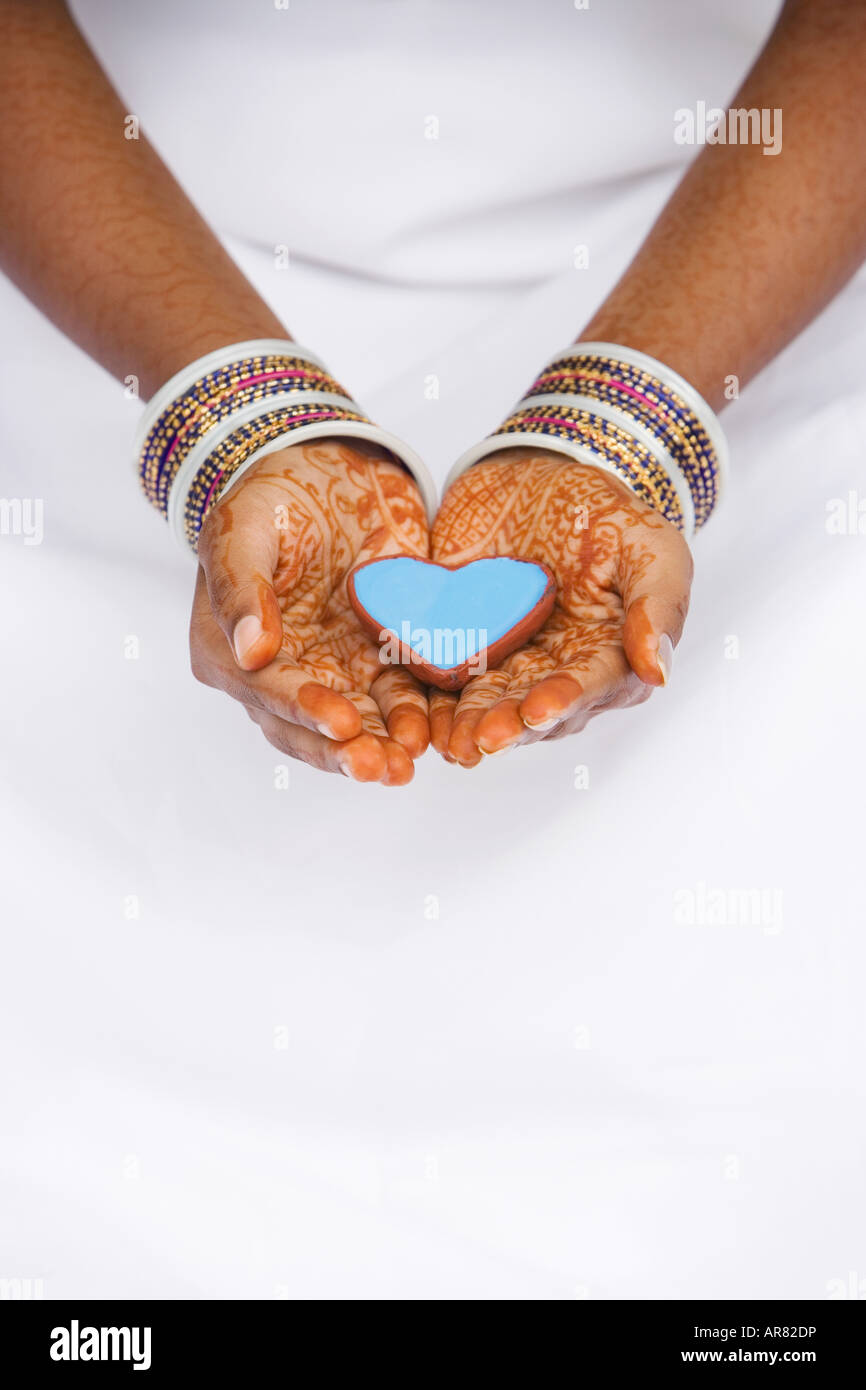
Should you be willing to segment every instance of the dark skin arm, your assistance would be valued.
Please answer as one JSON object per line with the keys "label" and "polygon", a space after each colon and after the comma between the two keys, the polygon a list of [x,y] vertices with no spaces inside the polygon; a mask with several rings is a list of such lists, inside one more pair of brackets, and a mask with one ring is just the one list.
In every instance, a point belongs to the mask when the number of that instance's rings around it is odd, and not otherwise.
{"label": "dark skin arm", "polygon": [[579,336],[584,339],[609,341],[641,349],[682,373],[717,411],[726,404],[725,377],[736,375],[740,390],[827,306],[866,258],[866,6],[859,0],[788,0],[768,41],[730,105],[734,108],[782,109],[782,149],[778,155],[765,155],[757,144],[707,144],[690,167],[624,275]]}
{"label": "dark skin arm", "polygon": [[259,337],[288,337],[287,331],[233,262],[142,133],[136,141],[123,137],[128,110],[115,92],[61,0],[0,0],[0,208],[0,266],[22,291],[69,337],[119,379],[135,374],[144,400],[187,363],[224,344]]}

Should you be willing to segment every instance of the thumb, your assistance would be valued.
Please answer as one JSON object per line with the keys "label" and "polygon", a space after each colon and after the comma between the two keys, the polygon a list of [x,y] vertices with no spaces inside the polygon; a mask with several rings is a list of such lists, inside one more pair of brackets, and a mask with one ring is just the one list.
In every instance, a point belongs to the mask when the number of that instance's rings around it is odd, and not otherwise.
{"label": "thumb", "polygon": [[629,664],[642,681],[653,686],[665,685],[669,679],[674,649],[680,638],[688,609],[693,564],[688,545],[679,533],[671,527],[662,537],[653,529],[645,546],[630,547],[622,562],[621,595],[625,611],[623,644]]}
{"label": "thumb", "polygon": [[260,670],[275,657],[282,644],[282,615],[272,582],[279,555],[279,538],[271,517],[257,508],[239,489],[238,494],[212,512],[208,518],[199,545],[199,560],[204,573],[213,614],[231,646],[237,665],[247,671]]}

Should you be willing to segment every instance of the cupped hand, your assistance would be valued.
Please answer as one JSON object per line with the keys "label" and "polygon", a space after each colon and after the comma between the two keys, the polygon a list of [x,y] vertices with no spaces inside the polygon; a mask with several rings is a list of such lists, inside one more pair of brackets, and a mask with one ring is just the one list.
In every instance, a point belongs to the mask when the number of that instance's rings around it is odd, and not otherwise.
{"label": "cupped hand", "polygon": [[430,721],[433,746],[449,760],[468,767],[516,745],[578,732],[599,711],[639,703],[666,680],[687,612],[692,572],[691,552],[678,530],[613,476],[546,450],[513,448],[493,455],[462,474],[446,493],[432,531],[432,558],[450,566],[484,556],[507,555],[544,562],[556,576],[557,605],[544,627],[497,668],[474,677],[458,695],[430,692]]}
{"label": "cupped hand", "polygon": [[358,780],[402,786],[413,777],[413,762],[429,744],[427,694],[412,674],[394,665],[383,670],[377,648],[360,629],[347,597],[346,578],[356,565],[375,557],[399,553],[428,555],[428,528],[422,500],[410,475],[378,446],[329,440],[291,446],[260,459],[210,512],[202,529],[190,635],[193,674],[205,684],[221,689],[240,701],[271,743],[282,752],[327,771],[342,772]]}

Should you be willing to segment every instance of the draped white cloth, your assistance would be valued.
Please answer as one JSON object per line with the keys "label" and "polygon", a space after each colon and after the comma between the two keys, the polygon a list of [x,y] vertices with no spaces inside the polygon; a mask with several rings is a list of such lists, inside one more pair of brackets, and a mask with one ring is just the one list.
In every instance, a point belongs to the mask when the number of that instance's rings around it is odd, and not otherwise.
{"label": "draped white cloth", "polygon": [[[428,754],[404,791],[356,785],[284,762],[237,705],[191,680],[185,647],[193,569],[136,491],[128,444],[140,408],[6,285],[2,286],[2,496],[43,502],[44,538],[1,535],[3,955],[0,983],[0,1278],[42,1279],[45,1296],[446,1298],[827,1297],[866,1277],[862,847],[865,538],[855,524],[864,478],[866,282],[861,275],[726,415],[734,472],[726,503],[697,541],[694,601],[669,688],[638,709],[597,719],[580,737],[519,751],[466,772]],[[291,1],[287,11],[226,0],[125,7],[81,0],[76,11],[127,101],[255,283],[382,424],[411,440],[441,479],[456,455],[500,418],[548,355],[570,339],[628,260],[691,152],[672,141],[674,109],[728,99],[772,20],[772,5],[493,3]]]}

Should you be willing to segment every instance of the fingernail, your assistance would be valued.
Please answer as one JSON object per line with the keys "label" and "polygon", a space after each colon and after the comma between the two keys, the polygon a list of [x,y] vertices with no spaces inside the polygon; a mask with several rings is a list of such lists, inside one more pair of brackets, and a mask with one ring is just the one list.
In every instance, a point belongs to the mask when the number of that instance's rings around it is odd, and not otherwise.
{"label": "fingernail", "polygon": [[515,745],[509,744],[500,749],[492,750],[488,750],[479,744],[478,747],[483,756],[491,758],[510,752]]}
{"label": "fingernail", "polygon": [[246,615],[237,622],[233,631],[233,644],[237,660],[242,666],[247,659],[251,651],[263,635],[264,630],[260,619],[254,615]]}
{"label": "fingernail", "polygon": [[661,674],[663,685],[667,685],[669,680],[673,664],[674,650],[672,642],[668,635],[664,634],[659,641],[657,652],[657,664]]}
{"label": "fingernail", "polygon": [[545,721],[532,723],[524,719],[523,721],[526,727],[534,731],[545,731],[550,729],[560,722],[559,717],[554,717]]}

